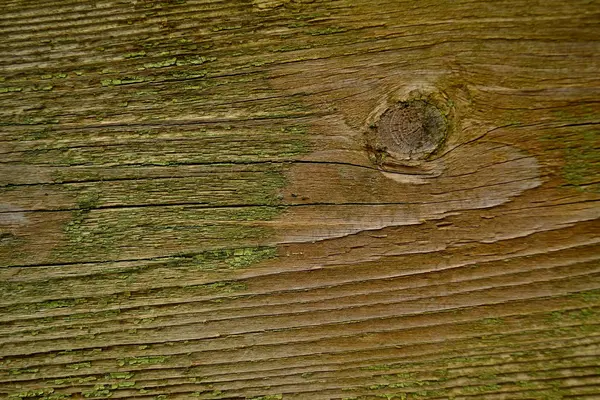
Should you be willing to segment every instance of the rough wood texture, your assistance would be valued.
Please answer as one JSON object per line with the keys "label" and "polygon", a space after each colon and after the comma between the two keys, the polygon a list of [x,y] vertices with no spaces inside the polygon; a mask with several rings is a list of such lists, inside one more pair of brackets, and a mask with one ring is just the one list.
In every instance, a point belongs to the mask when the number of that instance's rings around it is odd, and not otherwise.
{"label": "rough wood texture", "polygon": [[[50,0],[46,1],[4,0],[0,6],[0,356],[0,396],[12,399],[397,399],[600,399],[600,250],[599,241],[600,7],[597,1],[369,0]],[[421,160],[396,157],[379,135],[380,116],[400,102],[420,101],[438,109],[447,127],[446,137],[434,154]]]}

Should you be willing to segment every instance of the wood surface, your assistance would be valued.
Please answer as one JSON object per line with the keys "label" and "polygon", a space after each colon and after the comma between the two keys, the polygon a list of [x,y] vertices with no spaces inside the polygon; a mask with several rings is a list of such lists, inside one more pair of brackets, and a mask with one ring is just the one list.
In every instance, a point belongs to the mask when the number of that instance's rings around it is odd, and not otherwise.
{"label": "wood surface", "polygon": [[[0,14],[0,398],[19,399],[392,399],[600,399],[600,223],[600,2],[592,0],[453,0],[50,0],[44,1],[2,0]],[[438,108],[448,126],[445,139],[431,156],[407,162],[376,146],[379,117],[400,102],[419,100]]]}

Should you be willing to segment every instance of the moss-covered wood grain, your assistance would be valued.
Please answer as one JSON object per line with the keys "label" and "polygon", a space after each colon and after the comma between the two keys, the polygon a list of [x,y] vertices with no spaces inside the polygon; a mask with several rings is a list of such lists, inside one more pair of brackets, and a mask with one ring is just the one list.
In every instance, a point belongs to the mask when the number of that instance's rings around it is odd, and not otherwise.
{"label": "moss-covered wood grain", "polygon": [[[600,224],[600,102],[600,6],[597,1],[285,0],[52,0],[41,2],[5,0],[0,6],[0,395],[1,399],[308,399],[594,399],[600,397]],[[381,116],[401,102],[434,106],[446,127],[440,146],[431,154],[415,160],[398,160],[377,135]]]}

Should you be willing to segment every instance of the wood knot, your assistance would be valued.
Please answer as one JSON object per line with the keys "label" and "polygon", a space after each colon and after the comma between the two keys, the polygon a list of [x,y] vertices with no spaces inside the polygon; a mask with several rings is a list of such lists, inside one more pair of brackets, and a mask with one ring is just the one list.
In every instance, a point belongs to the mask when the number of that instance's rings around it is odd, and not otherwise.
{"label": "wood knot", "polygon": [[420,160],[426,158],[436,151],[446,137],[447,129],[446,121],[440,110],[433,105],[422,100],[412,100],[399,103],[382,114],[376,126],[377,143],[384,151],[397,160]]}

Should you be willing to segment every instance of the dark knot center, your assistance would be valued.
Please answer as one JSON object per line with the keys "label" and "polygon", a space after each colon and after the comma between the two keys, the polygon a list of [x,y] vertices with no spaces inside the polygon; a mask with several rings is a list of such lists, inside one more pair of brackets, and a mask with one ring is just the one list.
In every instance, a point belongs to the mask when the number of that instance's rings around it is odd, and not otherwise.
{"label": "dark knot center", "polygon": [[415,100],[406,102],[402,102],[387,110],[381,117],[377,125],[377,131],[380,144],[384,146],[386,151],[392,156],[398,159],[421,159],[425,158],[434,152],[444,140],[447,130],[446,122],[441,112],[434,106],[422,100]]}

